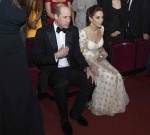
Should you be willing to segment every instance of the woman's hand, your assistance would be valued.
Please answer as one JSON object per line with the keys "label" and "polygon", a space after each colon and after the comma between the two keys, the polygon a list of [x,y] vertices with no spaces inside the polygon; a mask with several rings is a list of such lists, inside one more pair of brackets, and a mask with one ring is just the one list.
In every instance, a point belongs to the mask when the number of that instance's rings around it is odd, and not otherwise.
{"label": "woman's hand", "polygon": [[99,49],[100,54],[100,58],[98,60],[99,62],[102,61],[102,60],[107,58],[108,54],[103,47]]}
{"label": "woman's hand", "polygon": [[120,34],[122,33],[120,31],[116,31],[112,33],[111,32],[111,37],[115,37],[119,35]]}

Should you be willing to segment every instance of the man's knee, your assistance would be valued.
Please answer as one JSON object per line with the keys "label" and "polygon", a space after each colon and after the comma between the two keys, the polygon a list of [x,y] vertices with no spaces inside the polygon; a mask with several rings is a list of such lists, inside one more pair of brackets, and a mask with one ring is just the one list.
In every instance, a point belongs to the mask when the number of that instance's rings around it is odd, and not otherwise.
{"label": "man's knee", "polygon": [[58,82],[54,85],[54,90],[55,94],[57,92],[62,92],[67,91],[67,90],[69,86],[69,81],[67,80],[62,80]]}

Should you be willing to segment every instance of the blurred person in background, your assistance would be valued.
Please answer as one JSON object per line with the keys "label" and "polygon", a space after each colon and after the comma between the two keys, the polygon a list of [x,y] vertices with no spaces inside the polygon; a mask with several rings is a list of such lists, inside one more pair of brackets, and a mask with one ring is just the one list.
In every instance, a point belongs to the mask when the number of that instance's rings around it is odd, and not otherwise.
{"label": "blurred person in background", "polygon": [[86,25],[86,12],[88,8],[92,6],[97,4],[97,0],[73,0],[72,4],[72,8],[75,13],[74,17],[75,17],[74,21],[75,19],[74,25],[78,27],[80,29],[84,28]]}
{"label": "blurred person in background", "polygon": [[127,1],[125,0],[98,0],[98,5],[103,8],[104,16],[104,25],[105,29],[104,36],[104,46],[106,50],[107,51],[109,56],[107,57],[111,57],[111,42],[118,41],[125,39],[126,22],[127,18],[127,14],[128,8]]}
{"label": "blurred person in background", "polygon": [[0,3],[0,64],[0,110],[0,135],[44,135],[43,120],[41,112],[39,103],[36,95],[32,88],[30,79],[29,74],[27,61],[26,50],[22,39],[20,33],[20,27],[26,23],[28,18],[28,13],[30,12],[32,4],[33,4],[33,0],[1,0]]}
{"label": "blurred person in background", "polygon": [[32,55],[33,45],[34,45],[33,41],[36,34],[37,29],[41,28],[42,27],[41,14],[42,16],[43,6],[43,0],[33,0],[32,8],[29,14],[28,23],[27,22],[26,38],[27,38],[26,41],[26,46],[27,50],[28,58],[29,65],[33,65],[33,60]]}
{"label": "blurred person in background", "polygon": [[129,3],[128,12],[127,29],[126,38],[132,40],[130,41],[135,42],[136,39],[139,38],[143,37],[146,40],[150,39],[149,38],[149,18],[150,8],[150,4],[149,0],[131,0],[127,3]]}
{"label": "blurred person in background", "polygon": [[45,2],[45,6],[47,17],[47,25],[52,23],[54,20],[54,7],[58,4],[62,3],[67,5],[72,12],[71,3],[71,1],[69,0],[44,0]]}

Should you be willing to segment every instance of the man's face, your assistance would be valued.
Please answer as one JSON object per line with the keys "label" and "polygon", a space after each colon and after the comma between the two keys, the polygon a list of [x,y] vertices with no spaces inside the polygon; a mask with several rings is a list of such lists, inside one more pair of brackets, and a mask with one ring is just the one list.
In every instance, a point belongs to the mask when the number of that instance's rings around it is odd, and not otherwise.
{"label": "man's face", "polygon": [[59,27],[64,28],[68,28],[70,23],[71,17],[71,13],[69,8],[67,7],[61,7],[60,12],[60,14],[59,15],[55,14],[55,21]]}

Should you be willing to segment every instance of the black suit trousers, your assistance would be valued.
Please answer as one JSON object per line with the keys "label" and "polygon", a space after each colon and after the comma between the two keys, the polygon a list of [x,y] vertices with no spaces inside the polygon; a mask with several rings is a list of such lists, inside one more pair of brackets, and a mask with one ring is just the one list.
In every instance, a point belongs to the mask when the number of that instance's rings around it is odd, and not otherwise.
{"label": "black suit trousers", "polygon": [[52,87],[53,85],[56,100],[57,104],[61,119],[64,120],[68,120],[68,108],[67,104],[68,104],[67,100],[67,96],[68,88],[70,84],[73,84],[79,87],[80,89],[77,94],[74,104],[71,110],[71,112],[74,116],[78,117],[82,112],[85,105],[89,97],[92,93],[94,88],[94,83],[93,85],[91,79],[87,79],[86,74],[86,73],[77,69],[69,67],[64,67],[66,68],[59,68],[50,76],[49,77],[49,83]]}

